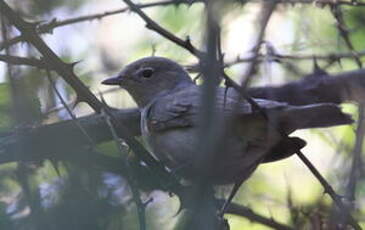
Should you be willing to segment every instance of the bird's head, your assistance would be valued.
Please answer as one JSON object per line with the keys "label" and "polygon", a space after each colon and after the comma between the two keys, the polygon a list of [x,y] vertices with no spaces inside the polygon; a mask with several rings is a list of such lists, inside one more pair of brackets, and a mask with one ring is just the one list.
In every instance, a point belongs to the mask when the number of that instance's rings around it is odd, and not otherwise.
{"label": "bird's head", "polygon": [[103,81],[102,84],[109,85],[118,85],[127,90],[136,102],[140,108],[148,104],[151,100],[165,92],[172,90],[180,86],[194,84],[187,72],[177,63],[166,58],[160,57],[147,57],[136,61],[128,65],[115,77],[109,78]]}

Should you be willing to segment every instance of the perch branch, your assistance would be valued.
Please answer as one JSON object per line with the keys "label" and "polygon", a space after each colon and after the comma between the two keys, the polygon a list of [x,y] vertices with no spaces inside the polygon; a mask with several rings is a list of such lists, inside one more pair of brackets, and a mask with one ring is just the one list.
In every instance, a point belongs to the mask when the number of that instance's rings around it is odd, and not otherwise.
{"label": "perch branch", "polygon": [[[365,69],[331,75],[313,78],[312,76],[305,77],[298,81],[288,83],[281,86],[271,87],[262,87],[248,88],[246,93],[255,98],[269,99],[284,102],[295,105],[302,105],[318,103],[329,103],[356,102],[360,103],[365,101]],[[64,149],[72,148],[77,145],[87,145],[88,143],[71,121],[63,121],[57,123],[30,128],[22,134],[27,137],[23,140],[17,133],[4,133],[0,134],[0,163],[12,162],[19,160],[31,160],[32,157],[45,159],[55,149],[59,149],[61,155]],[[95,114],[84,117],[78,119],[87,132],[96,143],[108,141],[112,139],[108,128],[103,119],[100,115]],[[138,109],[126,109],[122,110],[115,110],[113,113],[116,119],[123,122],[131,135],[136,136],[140,136],[140,130],[139,123],[140,115]],[[31,153],[38,153],[37,157],[16,152],[16,147],[22,142]],[[121,132],[120,126],[116,126],[117,131]],[[43,143],[38,145],[33,143]]]}
{"label": "perch branch", "polygon": [[157,171],[162,175],[169,177],[169,175],[159,162],[153,158],[145,148],[132,136],[124,123],[114,118],[111,110],[102,104],[90,90],[82,83],[73,70],[74,64],[68,64],[63,62],[46,44],[40,37],[36,31],[36,28],[34,24],[26,22],[18,15],[2,0],[0,0],[0,11],[9,21],[12,24],[17,28],[30,44],[32,44],[43,56],[50,70],[54,70],[60,76],[74,89],[77,94],[78,99],[87,103],[95,112],[100,113],[103,109],[112,118],[113,124],[118,128],[120,137],[124,140],[137,156],[150,167]]}

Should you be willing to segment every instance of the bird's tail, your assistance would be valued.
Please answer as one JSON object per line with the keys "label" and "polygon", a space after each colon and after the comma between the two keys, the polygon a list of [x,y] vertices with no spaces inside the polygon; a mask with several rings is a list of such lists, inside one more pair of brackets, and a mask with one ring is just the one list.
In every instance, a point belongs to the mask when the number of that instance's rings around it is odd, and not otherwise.
{"label": "bird's tail", "polygon": [[280,122],[279,127],[283,128],[283,129],[287,134],[297,129],[313,128],[334,126],[338,125],[351,124],[353,120],[350,115],[346,114],[342,112],[340,107],[334,104],[330,103],[323,103],[319,104],[315,104],[303,106],[290,106],[285,108],[275,115],[279,122]]}

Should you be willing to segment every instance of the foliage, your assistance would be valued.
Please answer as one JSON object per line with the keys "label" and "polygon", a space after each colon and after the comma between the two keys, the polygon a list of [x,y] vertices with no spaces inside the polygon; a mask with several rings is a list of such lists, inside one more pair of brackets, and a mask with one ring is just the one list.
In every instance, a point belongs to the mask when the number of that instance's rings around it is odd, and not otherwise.
{"label": "foliage", "polygon": [[[83,145],[66,152],[56,149],[43,159],[19,146],[20,151],[30,155],[33,159],[0,165],[0,229],[18,230],[99,229],[138,229],[138,219],[130,185],[125,174],[118,175],[110,169],[113,161],[130,162],[136,183],[141,191],[142,201],[146,201],[153,196],[153,201],[147,204],[147,229],[171,229],[178,220],[179,201],[175,198],[151,191],[153,184],[161,183],[149,169],[137,162],[136,157],[127,148],[120,151],[111,140],[97,145],[93,143],[88,146]],[[68,63],[83,60],[73,67],[80,77],[96,94],[102,89],[98,82],[116,68],[138,58],[153,54],[169,57],[185,65],[196,63],[196,59],[187,51],[144,27],[139,18],[128,12],[91,21],[54,28],[52,34],[42,35],[46,42],[63,56],[63,60]],[[269,26],[266,39],[266,52],[269,53],[271,44],[276,54],[289,54],[299,58],[274,60],[265,55],[255,77],[255,84],[275,84],[291,80],[303,73],[312,73],[312,58],[300,58],[301,54],[353,53],[364,49],[364,8],[350,6],[344,7],[344,17],[354,49],[350,49],[336,26],[336,21],[328,6],[320,7],[293,2],[293,6],[284,4],[276,9],[273,24]],[[323,222],[326,228],[336,221],[336,209],[306,168],[293,157],[281,162],[263,165],[244,185],[234,200],[246,204],[256,213],[297,229],[312,229]],[[4,69],[17,71],[4,73],[5,82],[0,84],[0,138],[9,135],[21,135],[35,127],[69,119],[70,115],[63,109],[60,100],[47,77],[46,71],[33,68],[8,65]],[[354,126],[298,132],[309,143],[305,151],[341,195],[347,193],[347,186],[341,181],[348,181],[353,151],[357,136],[354,132]],[[223,43],[226,60],[235,60],[236,56],[252,52],[252,35],[257,28],[254,23],[260,12],[259,2],[234,1],[233,6],[225,7],[222,15],[222,39],[235,44]],[[186,4],[154,7],[145,10],[155,21],[182,39],[188,38],[197,48],[204,44],[205,28],[204,5],[198,2],[191,5]],[[102,3],[95,1],[32,0],[27,3],[30,7],[24,7],[13,1],[13,6],[29,18],[48,21],[52,18],[65,19],[72,15],[91,14],[87,11],[106,12],[122,6],[121,2],[106,1]],[[353,59],[337,60],[322,58],[317,62],[327,70],[335,72],[358,68]],[[356,191],[357,198],[353,213],[363,226],[365,184],[362,176],[358,181]],[[268,227],[234,215],[226,215],[232,229],[270,229]],[[131,99],[119,91],[115,93],[102,93],[105,100],[114,107],[129,107],[134,105]],[[59,78],[54,78],[56,87],[72,108],[77,96],[69,85]],[[28,44],[18,44],[6,51],[12,54],[34,56],[40,55]],[[238,62],[226,70],[230,75],[243,76],[248,63]],[[80,104],[72,111],[79,117],[91,112],[90,107]],[[97,167],[99,154],[109,158],[110,167]],[[226,197],[228,188],[218,188],[217,194]],[[11,38],[19,34],[4,24]],[[356,108],[348,106],[346,110],[358,116]],[[34,143],[34,145],[44,145],[47,143]],[[165,188],[170,185],[160,185]],[[283,40],[291,42],[286,44]]]}

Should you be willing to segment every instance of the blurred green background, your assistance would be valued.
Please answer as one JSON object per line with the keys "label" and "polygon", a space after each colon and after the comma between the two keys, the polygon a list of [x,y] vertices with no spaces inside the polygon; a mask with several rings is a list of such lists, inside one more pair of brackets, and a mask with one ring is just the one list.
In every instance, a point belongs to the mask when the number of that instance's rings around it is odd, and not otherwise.
{"label": "blurred green background", "polygon": [[[63,229],[96,230],[138,229],[138,222],[134,203],[131,199],[130,189],[122,176],[89,167],[80,167],[71,160],[66,162],[53,162],[48,160],[20,163],[9,163],[0,165],[0,229],[15,230]],[[136,106],[128,94],[120,89],[113,90],[100,84],[101,80],[117,73],[124,65],[141,57],[152,55],[168,57],[184,65],[196,64],[196,59],[184,50],[145,27],[145,23],[135,14],[128,12],[56,28],[52,32],[43,35],[44,41],[66,62],[81,61],[74,69],[82,81],[96,94],[102,92],[109,105],[118,108],[127,108]],[[294,156],[283,161],[262,165],[242,187],[235,199],[260,214],[299,229],[313,229],[313,223],[330,221],[333,216],[334,207],[330,198],[323,193],[323,188],[298,158]],[[31,67],[10,66],[0,62],[0,137],[28,126],[38,126],[70,119],[51,87],[45,72]],[[311,4],[279,4],[270,20],[265,37],[267,47],[273,47],[278,54],[293,55],[324,55],[350,52],[339,34],[335,20],[328,6],[323,7]],[[356,124],[349,126],[299,131],[293,134],[304,138],[308,143],[303,151],[339,194],[346,194],[347,185],[355,139]],[[258,31],[256,23],[262,4],[258,1],[250,3],[231,1],[224,10],[222,20],[222,47],[226,61],[234,61],[238,57],[250,57],[254,38]],[[81,16],[110,11],[125,7],[121,0],[90,1],[40,0],[14,1],[6,1],[27,20],[46,23],[55,19],[59,21]],[[145,12],[161,25],[183,39],[189,36],[192,43],[201,48],[204,38],[204,6],[200,2],[189,6],[185,4],[146,8]],[[283,59],[281,63],[275,62],[268,56],[260,63],[259,72],[254,78],[253,85],[277,85],[297,79],[312,72],[313,60]],[[144,191],[141,197],[145,200],[153,196],[153,201],[147,205],[147,229],[172,229],[179,217],[176,213],[179,207],[178,199],[158,191]],[[357,51],[365,50],[365,8],[345,6],[342,9],[352,44]],[[365,186],[363,177],[357,182],[354,217],[365,227]],[[318,60],[319,64],[329,72],[334,73],[359,68],[352,59],[342,59],[341,62],[330,63],[326,60]],[[238,216],[227,215],[231,229],[271,229]],[[29,45],[21,43],[10,48],[9,52],[14,55],[39,57],[38,53]],[[55,75],[56,85],[66,101],[71,102],[75,100],[75,92],[61,79]],[[247,67],[247,63],[239,63],[227,69],[227,73],[238,82]],[[112,141],[96,146],[100,152],[114,156],[120,156]],[[78,118],[93,112],[86,104],[80,104],[73,110]],[[358,114],[356,105],[346,103],[342,108],[357,118]],[[6,33],[10,38],[20,34],[14,29],[7,27]],[[219,195],[227,195],[227,188],[218,188]],[[11,86],[9,76],[15,79],[15,87]],[[153,1],[139,1],[146,4]],[[1,36],[4,42],[4,31]]]}

